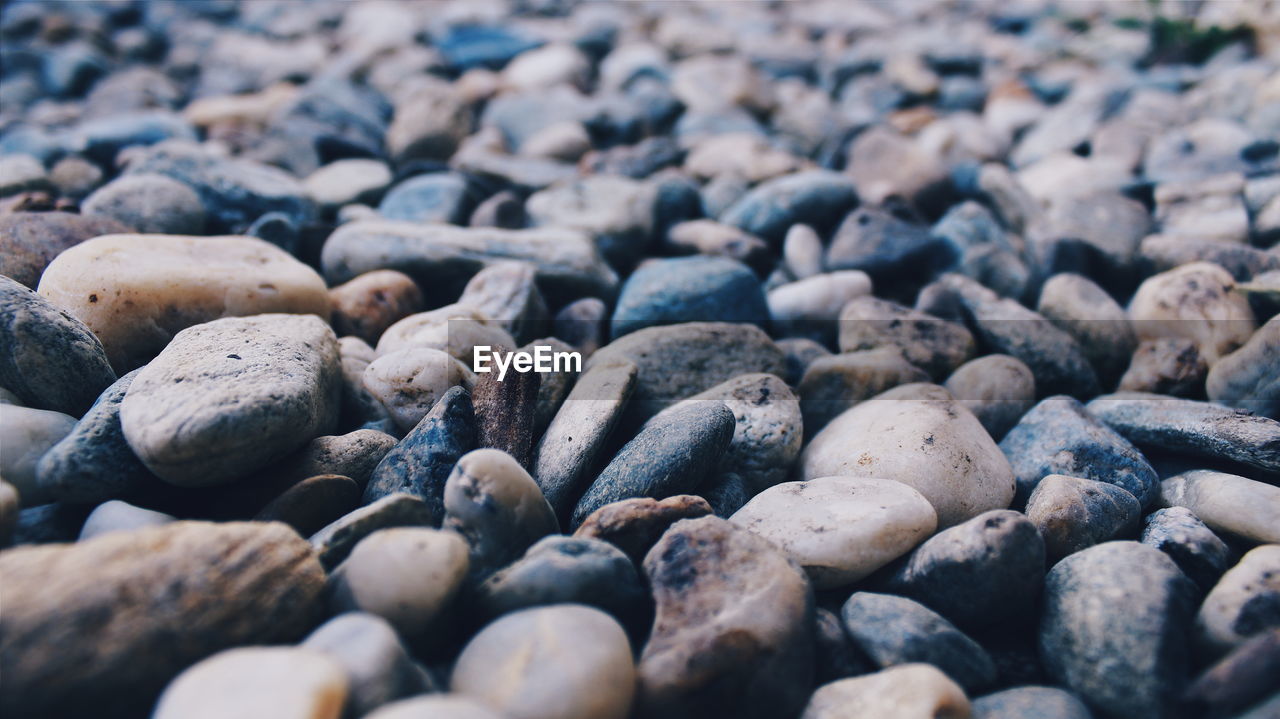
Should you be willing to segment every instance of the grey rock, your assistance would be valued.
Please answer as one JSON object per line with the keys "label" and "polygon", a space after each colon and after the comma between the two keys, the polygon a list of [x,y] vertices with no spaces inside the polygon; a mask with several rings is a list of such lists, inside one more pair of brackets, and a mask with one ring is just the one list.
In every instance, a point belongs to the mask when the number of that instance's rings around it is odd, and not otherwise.
{"label": "grey rock", "polygon": [[[1203,710],[1210,716],[1229,715],[1247,719],[1261,719],[1275,713],[1275,709],[1280,708],[1280,694],[1274,694],[1274,677],[1280,669],[1280,629],[1272,629],[1255,636],[1210,667],[1193,682],[1184,695],[1184,702],[1195,710]],[[1252,711],[1240,712],[1251,705],[1256,705]],[[1268,694],[1272,695],[1270,699],[1264,699]]]}
{"label": "grey rock", "polygon": [[1050,474],[1042,479],[1031,494],[1026,506],[1026,515],[1042,535],[1049,560],[1054,562],[1063,557],[1091,546],[1114,539],[1130,538],[1136,535],[1141,514],[1141,506],[1133,495],[1121,487],[1097,481],[1055,474]]}
{"label": "grey rock", "polygon": [[585,356],[589,356],[604,343],[607,336],[608,308],[602,300],[594,297],[587,297],[567,304],[556,313],[553,322],[553,335],[579,349]]}
{"label": "grey rock", "polygon": [[421,421],[378,462],[364,491],[364,502],[369,503],[395,493],[405,493],[419,497],[425,501],[435,524],[442,521],[444,513],[443,497],[445,484],[454,465],[463,455],[475,448],[475,420],[470,397],[464,388],[454,387],[449,389]]}
{"label": "grey rock", "polygon": [[549,319],[546,303],[536,284],[537,275],[536,268],[528,262],[499,262],[483,269],[470,279],[458,300],[458,304],[471,306],[509,332],[517,342],[529,341],[543,334]]}
{"label": "grey rock", "polygon": [[82,541],[113,532],[128,531],[171,523],[177,520],[172,516],[160,512],[144,509],[119,500],[111,500],[99,505],[90,513],[81,530],[78,540]]}
{"label": "grey rock", "polygon": [[1228,568],[1232,551],[1210,528],[1188,509],[1176,506],[1157,510],[1146,516],[1140,539],[1141,543],[1159,549],[1171,557],[1183,572],[1203,590],[1209,591]]}
{"label": "grey rock", "polygon": [[1205,380],[1205,387],[1208,398],[1217,403],[1251,411],[1258,415],[1280,420],[1280,317],[1273,317],[1253,333],[1249,341],[1235,351],[1221,358],[1211,367]]}
{"label": "grey rock", "polygon": [[470,213],[472,202],[467,181],[462,176],[451,173],[433,173],[414,177],[397,184],[391,188],[378,206],[379,213],[388,220],[424,223],[445,223],[462,224]]}
{"label": "grey rock", "polygon": [[804,428],[811,436],[849,408],[894,387],[913,382],[928,382],[929,376],[924,370],[909,362],[901,348],[894,345],[887,345],[871,350],[846,352],[817,358],[809,364],[797,387],[804,416]]}
{"label": "grey rock", "polygon": [[817,607],[815,611],[815,621],[814,634],[816,661],[815,679],[820,683],[825,683],[839,679],[869,673],[872,667],[851,642],[837,614],[825,608]]}
{"label": "grey rock", "polygon": [[827,249],[825,264],[829,270],[860,270],[866,272],[878,283],[888,284],[901,279],[927,277],[931,270],[941,269],[948,254],[945,241],[931,234],[926,226],[914,223],[887,209],[876,207],[861,207],[848,215],[837,229]]}
{"label": "grey rock", "polygon": [[1103,386],[1113,386],[1127,365],[1137,343],[1136,337],[1123,308],[1100,287],[1084,276],[1071,273],[1062,273],[1052,277],[1042,286],[1037,311],[1074,338],[1094,368]]}
{"label": "grey rock", "polygon": [[747,266],[727,258],[698,256],[694,257],[656,260],[639,268],[623,285],[611,322],[611,335],[616,338],[646,327],[687,322],[746,322],[767,326],[770,312],[758,279]]}
{"label": "grey rock", "polygon": [[11,405],[4,407],[3,415],[0,419],[0,442],[4,447],[4,453],[0,457],[0,474],[16,488],[24,507],[32,507],[53,501],[53,497],[38,483],[38,468],[41,458],[74,430],[77,424],[75,418],[58,412]]}
{"label": "grey rock", "polygon": [[1280,257],[1242,243],[1189,236],[1152,235],[1144,239],[1140,246],[1141,257],[1157,272],[1165,272],[1181,265],[1196,262],[1209,262],[1221,266],[1237,280],[1242,282],[1264,273],[1280,269]]}
{"label": "grey rock", "polygon": [[1084,703],[1072,693],[1056,687],[1040,686],[1023,686],[997,692],[973,699],[971,719],[1092,719],[1092,714]]}
{"label": "grey rock", "polygon": [[574,533],[574,537],[602,539],[618,547],[638,565],[642,563],[646,554],[672,524],[682,519],[695,518],[712,514],[712,508],[704,498],[692,495],[677,495],[660,500],[649,498],[633,498],[607,504],[589,515]]}
{"label": "grey rock", "polygon": [[1161,485],[1160,503],[1167,507],[1184,507],[1192,512],[1214,531],[1225,532],[1259,543],[1280,543],[1280,531],[1273,520],[1280,509],[1280,487],[1231,474],[1207,470],[1192,470],[1166,479]]}
{"label": "grey rock", "polygon": [[360,487],[352,478],[336,474],[321,474],[298,481],[265,504],[253,518],[258,521],[280,521],[290,526],[301,535],[309,536],[356,509],[360,501]]}
{"label": "grey rock", "polygon": [[742,477],[735,472],[724,472],[704,482],[698,491],[701,496],[708,501],[715,515],[722,518],[729,518],[747,503],[751,496]]}
{"label": "grey rock", "polygon": [[845,176],[829,171],[804,171],[766,181],[751,190],[727,208],[719,218],[721,222],[738,227],[775,245],[781,243],[791,226],[803,222],[823,234],[833,228],[858,201],[854,183]]}
{"label": "grey rock", "polygon": [[540,227],[557,227],[584,232],[590,237],[600,253],[610,265],[622,272],[632,267],[647,253],[653,229],[655,191],[652,185],[620,176],[590,175],[570,182],[555,184],[530,196],[525,205],[533,225]]}
{"label": "grey rock", "polygon": [[1141,342],[1134,352],[1128,367],[1117,386],[1117,392],[1139,392],[1188,397],[1202,396],[1205,379],[1209,368],[1195,341],[1184,337],[1166,337]]}
{"label": "grey rock", "polygon": [[40,159],[28,154],[5,154],[0,160],[0,197],[6,197],[27,191],[47,191],[52,185]]}
{"label": "grey rock", "polygon": [[61,252],[89,239],[106,234],[133,232],[133,228],[116,220],[106,217],[59,211],[46,212],[16,212],[0,216],[0,274],[25,286],[35,289],[45,269]]}
{"label": "grey rock", "polygon": [[367,484],[374,469],[397,443],[394,437],[383,432],[369,429],[361,429],[342,435],[329,435],[317,437],[296,453],[280,463],[273,469],[285,480],[299,481],[320,475],[341,475],[349,478],[362,488]]}
{"label": "grey rock", "polygon": [[82,213],[111,218],[144,233],[191,235],[203,234],[206,223],[206,212],[199,196],[189,185],[165,175],[157,174],[125,175],[108,183],[87,197],[82,204]]}
{"label": "grey rock", "polygon": [[946,379],[944,386],[968,409],[976,416],[994,440],[1000,441],[1025,413],[1034,406],[1036,394],[1035,380],[1031,370],[1021,361],[1008,355],[995,354],[977,358],[962,365]]}
{"label": "grey rock", "polygon": [[346,674],[349,688],[348,705],[354,714],[363,716],[392,701],[432,691],[437,688],[427,673],[413,661],[393,628],[382,618],[363,612],[348,612],[333,618],[313,631],[299,646],[325,653],[342,666]]}
{"label": "grey rock", "polygon": [[798,386],[805,372],[811,363],[820,358],[829,356],[833,354],[830,350],[815,340],[808,338],[784,338],[777,341],[777,346],[784,352],[785,372],[781,375],[791,387]]}
{"label": "grey rock", "polygon": [[893,346],[901,348],[906,359],[927,372],[935,381],[943,379],[974,356],[975,342],[971,333],[963,326],[893,302],[870,296],[865,296],[852,301],[840,312],[839,349],[843,353]]}
{"label": "grey rock", "polygon": [[420,498],[405,493],[393,493],[357,509],[332,522],[311,536],[309,540],[325,569],[331,569],[339,565],[361,540],[379,530],[392,527],[407,527],[428,526],[439,521]]}
{"label": "grey rock", "polygon": [[647,592],[632,561],[618,548],[603,540],[555,535],[543,538],[528,549],[523,557],[495,573],[477,587],[475,598],[478,608],[487,618],[536,606],[566,603],[590,605],[606,611],[625,624],[630,623],[647,599]]}
{"label": "grey rock", "polygon": [[1280,545],[1263,545],[1252,549],[1243,556],[1238,563],[1226,572],[1205,598],[1200,607],[1196,620],[1196,635],[1199,642],[1213,655],[1219,655],[1242,646],[1252,637],[1280,627]]}

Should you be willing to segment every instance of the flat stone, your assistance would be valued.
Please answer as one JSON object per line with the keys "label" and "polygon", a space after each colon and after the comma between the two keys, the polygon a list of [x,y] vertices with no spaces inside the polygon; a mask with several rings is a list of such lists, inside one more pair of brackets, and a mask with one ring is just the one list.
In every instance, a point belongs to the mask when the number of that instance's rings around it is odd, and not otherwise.
{"label": "flat stone", "polygon": [[1280,543],[1280,532],[1274,520],[1280,510],[1280,487],[1231,474],[1207,470],[1193,470],[1168,478],[1161,484],[1160,499],[1161,506],[1186,508],[1213,530],[1239,536],[1257,543]]}
{"label": "flat stone", "polygon": [[374,203],[393,180],[391,169],[384,163],[378,160],[358,158],[336,160],[314,171],[303,180],[303,187],[312,200],[323,210],[331,210],[354,202]]}
{"label": "flat stone", "polygon": [[1043,686],[1024,686],[993,693],[975,699],[972,703],[971,719],[1092,719],[1092,715],[1087,706],[1073,694],[1060,688]]}
{"label": "flat stone", "polygon": [[1209,364],[1244,344],[1255,329],[1255,319],[1247,299],[1233,290],[1235,281],[1224,268],[1211,263],[1197,261],[1151,277],[1143,282],[1129,303],[1128,312],[1140,339],[1157,339],[1163,337],[1185,337],[1196,342],[1201,354]]}
{"label": "flat stone", "polygon": [[646,264],[635,271],[623,285],[611,322],[611,335],[616,338],[646,327],[691,322],[734,322],[767,324],[770,312],[758,279],[746,265],[727,258],[697,256],[692,257],[657,260]]}
{"label": "flat stone", "polygon": [[899,347],[908,361],[925,370],[935,380],[942,380],[972,358],[975,352],[975,344],[972,334],[962,325],[886,300],[871,296],[864,296],[847,303],[839,313],[839,350],[843,353],[874,349],[886,346]]}
{"label": "flat stone", "polygon": [[1206,592],[1212,588],[1230,565],[1231,550],[1209,527],[1187,508],[1175,506],[1154,511],[1146,517],[1140,539],[1141,543],[1161,550],[1171,557],[1183,572]]}
{"label": "flat stone", "polygon": [[677,495],[660,500],[649,498],[634,498],[606,504],[588,516],[574,533],[574,537],[603,539],[620,548],[637,565],[642,563],[646,554],[672,524],[682,519],[690,519],[712,514],[712,508],[704,498],[692,495]]}
{"label": "flat stone", "polygon": [[1040,481],[1027,502],[1026,515],[1036,527],[1043,538],[1048,558],[1052,562],[1093,545],[1119,538],[1129,538],[1136,535],[1142,510],[1136,498],[1122,487],[1103,482],[1051,473]]}
{"label": "flat stone", "polygon": [[1280,359],[1280,317],[1274,317],[1253,333],[1249,340],[1237,350],[1223,357],[1210,368],[1205,379],[1206,394],[1213,402],[1250,411],[1258,415],[1280,420]]}
{"label": "flat stone", "polygon": [[6,580],[5,610],[0,622],[0,662],[8,688],[0,702],[5,714],[47,716],[92,712],[104,705],[146,712],[163,686],[182,669],[224,648],[254,642],[287,642],[299,639],[319,616],[325,574],[308,545],[282,524],[175,522],[163,526],[105,535],[82,543],[19,548],[0,553],[0,568]]}
{"label": "flat stone", "polygon": [[0,384],[29,406],[81,416],[116,378],[102,345],[94,333],[79,320],[22,285],[6,277],[0,276]]}
{"label": "flat stone", "polygon": [[326,569],[333,569],[349,556],[354,547],[363,539],[380,530],[395,527],[413,527],[428,526],[438,522],[440,518],[433,516],[425,503],[417,497],[401,493],[392,493],[355,510],[334,521],[311,536],[308,540],[315,549],[320,560]]}
{"label": "flat stone", "polygon": [[4,454],[0,458],[0,474],[16,488],[25,508],[52,502],[54,498],[38,483],[38,465],[43,456],[74,431],[77,425],[75,418],[58,412],[15,406],[6,406],[0,428],[0,439],[4,446]]}
{"label": "flat stone", "polygon": [[146,466],[165,481],[185,488],[229,483],[292,452],[317,435],[329,433],[337,420],[340,385],[336,337],[325,323],[314,316],[270,314],[217,320],[180,331],[163,352],[136,375],[119,409],[125,439]]}
{"label": "flat stone", "polygon": [[391,270],[376,270],[361,275],[328,291],[332,309],[331,321],[338,336],[354,335],[375,346],[383,332],[399,320],[425,309],[422,293],[412,279],[402,273]]}
{"label": "flat stone", "polygon": [[1263,545],[1250,550],[1221,579],[1208,594],[1201,605],[1196,620],[1196,632],[1198,641],[1216,656],[1242,646],[1252,637],[1280,626],[1280,545]]}
{"label": "flat stone", "polygon": [[112,532],[128,531],[167,524],[176,521],[175,517],[163,513],[141,508],[119,500],[111,500],[97,506],[86,519],[77,541],[83,541]]}
{"label": "flat stone", "polygon": [[1106,717],[1169,717],[1175,699],[1187,682],[1188,652],[1186,632],[1195,608],[1195,587],[1168,557],[1158,550],[1133,542],[1107,542],[1076,553],[1056,564],[1046,577],[1044,606],[1039,627],[1039,653],[1050,679],[1077,694]]}
{"label": "flat stone", "polygon": [[417,695],[436,689],[429,675],[414,662],[392,626],[378,616],[361,612],[349,612],[331,619],[311,633],[299,646],[306,649],[322,652],[341,665],[347,678],[349,690],[347,704],[351,710],[363,716],[394,700]]}
{"label": "flat stone", "polygon": [[336,474],[322,474],[301,480],[267,503],[254,518],[258,521],[278,521],[289,525],[301,535],[308,536],[359,507],[360,495],[359,485],[351,478]]}
{"label": "flat stone", "polygon": [[918,490],[934,506],[941,529],[952,526],[990,510],[1007,508],[1014,497],[1015,481],[1007,460],[975,417],[942,388],[935,385],[909,384],[890,390],[843,413],[816,435],[801,455],[801,475],[807,479],[826,476],[851,476],[893,479]]}
{"label": "flat stone", "polygon": [[649,552],[643,565],[658,609],[651,634],[640,656],[637,716],[673,718],[707,716],[709,712],[721,712],[740,717],[774,717],[798,712],[808,696],[813,668],[812,638],[813,600],[808,581],[800,567],[768,541],[716,516],[677,521]]}
{"label": "flat stone", "polygon": [[1044,476],[1056,474],[1099,481],[1121,487],[1137,498],[1144,509],[1153,505],[1158,493],[1158,477],[1142,453],[1123,436],[1097,418],[1090,410],[1073,398],[1063,395],[1046,398],[1024,415],[1017,425],[1006,434],[1000,445],[1014,470],[1018,484],[1017,504],[1024,504]]}
{"label": "flat stone", "polygon": [[[645,253],[652,230],[655,193],[652,185],[616,175],[588,175],[581,178],[554,184],[529,196],[525,203],[532,225],[540,227],[556,227],[575,230],[588,234],[603,258],[612,266],[624,270],[634,267]],[[562,105],[556,112],[563,118],[566,108]]]}
{"label": "flat stone", "polygon": [[58,211],[54,212],[21,212],[0,216],[0,274],[32,289],[36,288],[43,272],[58,254],[88,239],[102,235],[131,232],[134,228],[112,218]]}
{"label": "flat stone", "polygon": [[375,531],[359,541],[345,560],[334,569],[328,580],[329,607],[334,614],[350,611],[361,611],[382,617],[402,636],[411,641],[420,638],[438,616],[448,608],[460,590],[469,569],[468,546],[460,536],[452,532],[420,527],[393,527]]}
{"label": "flat stone", "polygon": [[587,489],[575,507],[571,524],[578,527],[592,512],[609,503],[633,497],[662,497],[686,493],[697,488],[700,482],[717,467],[721,457],[732,441],[735,424],[734,415],[721,401],[696,403],[661,414],[653,419],[629,442],[621,449]]}
{"label": "flat stone", "polygon": [[516,372],[500,382],[495,371],[478,376],[472,391],[472,396],[477,428],[477,446],[495,448],[512,456],[522,467],[530,468],[534,437],[534,416],[537,409],[537,398],[542,376],[539,372]]}
{"label": "flat stone", "polygon": [[[111,220],[140,233],[151,234],[200,235],[206,230],[206,212],[199,195],[188,185],[165,175],[126,175],[111,181],[88,196],[81,204],[82,215],[98,218],[101,225]],[[93,236],[122,233],[129,230],[97,231]]]}
{"label": "flat stone", "polygon": [[365,388],[384,405],[400,430],[406,432],[413,429],[451,388],[459,386],[469,390],[475,382],[474,376],[464,364],[443,350],[421,347],[411,347],[383,354],[368,365],[362,374]]}
{"label": "flat stone", "polygon": [[996,667],[985,650],[944,618],[921,604],[906,598],[868,592],[855,592],[842,606],[841,619],[852,641],[880,668],[917,662],[933,664],[970,692],[993,684],[996,677]]}
{"label": "flat stone", "polygon": [[857,676],[871,672],[871,666],[849,639],[838,616],[828,609],[817,607],[815,611],[815,624],[814,629],[816,664],[815,680],[820,684],[847,677]]}
{"label": "flat stone", "polygon": [[901,717],[932,717],[965,716],[969,714],[970,704],[963,689],[933,665],[920,663],[911,663],[892,667],[868,675],[837,680],[819,687],[810,699],[802,715],[802,719],[855,719],[866,716]]}
{"label": "flat stone", "polygon": [[727,209],[719,218],[721,222],[738,227],[775,245],[781,243],[786,233],[792,225],[802,222],[823,233],[832,229],[859,200],[853,182],[846,177],[834,172],[814,170],[796,173],[773,179],[758,185]]}
{"label": "flat stone", "polygon": [[1010,355],[994,354],[970,360],[955,370],[946,380],[944,386],[959,402],[976,416],[994,440],[1001,441],[1035,403],[1036,392],[1034,374],[1024,363]]}
{"label": "flat stone", "polygon": [[307,719],[340,719],[348,691],[347,677],[338,662],[315,650],[291,647],[247,647],[224,651],[193,666],[182,673],[166,688],[152,715],[157,719],[212,719],[225,716],[252,718]]}
{"label": "flat stone", "polygon": [[45,271],[38,292],[82,321],[99,337],[116,371],[127,372],[145,363],[166,347],[180,330],[223,317],[278,313],[314,314],[327,319],[330,307],[324,281],[310,268],[269,243],[246,237],[198,237],[130,234],[102,236],[80,244],[58,256]]}
{"label": "flat stone", "polygon": [[424,500],[437,521],[442,521],[444,514],[444,486],[455,463],[465,454],[475,448],[475,420],[469,395],[462,387],[453,387],[448,390],[408,435],[391,449],[377,464],[364,491],[364,502],[369,503],[394,493],[406,493]]}
{"label": "flat stone", "polygon": [[621,622],[630,624],[649,597],[631,559],[615,546],[603,540],[553,535],[538,541],[519,559],[490,576],[476,590],[475,600],[483,615],[492,617],[532,607],[566,603],[593,606],[609,613]]}
{"label": "flat stone", "polygon": [[461,652],[452,672],[451,689],[458,694],[472,697],[504,716],[522,719],[553,716],[568,719],[624,719],[629,715],[636,684],[636,671],[629,642],[622,627],[608,615],[596,609],[577,605],[559,605],[524,610],[503,616],[480,631]]}

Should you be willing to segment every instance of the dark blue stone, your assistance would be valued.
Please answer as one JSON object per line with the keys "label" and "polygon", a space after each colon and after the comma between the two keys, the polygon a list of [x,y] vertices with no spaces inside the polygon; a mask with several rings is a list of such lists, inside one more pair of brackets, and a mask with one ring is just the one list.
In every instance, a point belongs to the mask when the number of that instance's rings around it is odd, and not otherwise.
{"label": "dark blue stone", "polygon": [[497,26],[479,25],[463,25],[450,28],[448,32],[436,40],[435,46],[448,64],[459,70],[466,70],[479,67],[491,69],[500,69],[520,53],[540,46],[542,42],[511,29]]}
{"label": "dark blue stone", "polygon": [[776,244],[781,243],[791,226],[798,223],[805,223],[823,235],[841,221],[858,202],[857,193],[852,181],[844,175],[829,171],[816,170],[791,174],[765,182],[753,189],[726,210],[720,220]]}
{"label": "dark blue stone", "polygon": [[472,198],[467,181],[462,176],[451,173],[439,173],[412,177],[391,188],[378,207],[379,212],[387,219],[421,222],[464,224],[473,206]]}
{"label": "dark blue stone", "polygon": [[718,257],[695,256],[650,262],[639,269],[624,284],[611,322],[612,334],[615,338],[646,327],[697,321],[714,322],[748,322],[767,325],[769,312],[759,280],[747,266],[734,260]]}

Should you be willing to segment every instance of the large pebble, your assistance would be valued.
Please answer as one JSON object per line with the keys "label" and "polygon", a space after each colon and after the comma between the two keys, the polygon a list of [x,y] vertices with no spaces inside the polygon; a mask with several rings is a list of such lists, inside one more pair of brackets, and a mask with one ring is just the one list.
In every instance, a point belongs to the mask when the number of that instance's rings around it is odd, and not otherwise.
{"label": "large pebble", "polygon": [[88,239],[102,235],[134,231],[132,227],[111,218],[59,211],[55,212],[21,212],[0,216],[0,274],[32,289],[36,288],[43,272],[58,254]]}
{"label": "large pebble", "polygon": [[873,478],[825,477],[799,482],[788,482],[764,490],[733,515],[731,520],[780,547],[802,566],[817,589],[829,589],[852,584],[909,551],[933,532],[937,524],[936,514],[927,500],[915,489],[891,480]]}
{"label": "large pebble", "polygon": [[718,517],[707,517],[674,523],[647,555],[644,564],[658,610],[651,634],[640,656],[637,716],[676,719],[721,714],[743,717],[773,717],[794,714],[803,706],[812,680],[813,664],[812,624],[813,600],[810,585],[798,565],[765,539]]}
{"label": "large pebble", "polygon": [[1199,641],[1214,654],[1221,654],[1241,646],[1254,636],[1280,626],[1280,545],[1270,544],[1257,547],[1246,553],[1235,566],[1226,572],[1205,598],[1196,617],[1196,628]]}
{"label": "large pebble", "polygon": [[992,693],[976,699],[972,702],[971,719],[1093,719],[1093,715],[1082,701],[1071,693],[1056,687],[1038,686],[1023,686]]}
{"label": "large pebble", "polygon": [[649,498],[633,498],[607,504],[589,515],[574,533],[575,537],[603,539],[620,548],[637,566],[642,563],[646,554],[672,524],[682,519],[690,519],[712,514],[711,505],[702,497],[691,495],[677,495],[660,500]]}
{"label": "large pebble", "polygon": [[1146,516],[1140,539],[1141,543],[1161,550],[1171,557],[1183,572],[1201,588],[1206,591],[1212,588],[1230,564],[1232,554],[1230,548],[1203,522],[1187,508],[1175,506],[1157,510]]}
{"label": "large pebble", "polygon": [[962,325],[886,300],[870,296],[855,299],[845,305],[839,314],[839,348],[842,353],[873,349],[888,345],[901,348],[907,360],[928,372],[934,380],[944,379],[972,357],[975,351],[975,343],[972,334]]}
{"label": "large pebble", "polygon": [[371,344],[376,344],[384,331],[400,320],[425,309],[422,294],[414,281],[405,274],[391,270],[376,270],[361,275],[328,291],[332,307],[331,321],[337,334],[341,336],[355,335]]}
{"label": "large pebble", "polygon": [[436,403],[422,420],[398,443],[385,454],[373,470],[364,492],[364,501],[368,503],[395,493],[405,493],[419,497],[424,501],[437,521],[442,521],[444,514],[443,496],[445,484],[454,465],[463,455],[475,448],[475,419],[469,395],[462,387],[451,387]]}
{"label": "large pebble", "polygon": [[1169,558],[1158,550],[1133,542],[1107,542],[1073,554],[1054,566],[1046,578],[1044,606],[1039,629],[1039,653],[1050,678],[1079,695],[1106,717],[1139,719],[1170,716],[1174,700],[1187,681],[1188,653],[1186,629],[1193,616],[1195,587]]}
{"label": "large pebble", "polygon": [[662,497],[693,491],[714,471],[733,438],[735,423],[734,414],[721,401],[695,402],[663,413],[646,424],[639,434],[624,446],[601,472],[579,500],[573,512],[572,525],[578,527],[592,512],[609,503],[633,497]]}
{"label": "large pebble", "polygon": [[1031,494],[1026,506],[1026,515],[1036,527],[1043,538],[1048,557],[1051,562],[1095,544],[1118,538],[1130,538],[1136,535],[1141,514],[1141,508],[1136,498],[1122,487],[1093,480],[1051,473],[1042,479]]}
{"label": "large pebble", "polygon": [[84,543],[12,549],[0,554],[0,572],[5,578],[5,609],[0,621],[0,666],[7,688],[0,700],[6,716],[50,716],[99,712],[104,705],[144,712],[167,681],[188,665],[225,648],[251,642],[285,642],[299,639],[318,616],[325,574],[307,543],[282,524],[178,522],[131,532],[112,533]]}
{"label": "large pebble", "polygon": [[1234,291],[1235,281],[1220,265],[1197,261],[1154,276],[1144,281],[1129,303],[1128,311],[1139,339],[1157,339],[1163,337],[1185,337],[1196,342],[1201,354],[1211,364],[1247,341],[1255,328],[1255,319],[1247,299]]}
{"label": "large pebble", "polygon": [[894,666],[869,675],[843,679],[821,686],[813,694],[800,719],[859,719],[872,716],[899,719],[949,719],[969,716],[970,704],[963,689],[933,665],[922,663],[911,663]]}
{"label": "large pebble", "polygon": [[363,372],[363,380],[365,388],[384,405],[400,430],[406,432],[416,427],[444,395],[453,387],[460,386],[469,389],[475,382],[473,373],[461,362],[443,350],[424,347],[410,347],[382,355],[369,364]]}
{"label": "large pebble", "polygon": [[38,479],[38,464],[44,456],[74,431],[77,425],[75,418],[59,412],[10,405],[4,407],[0,422],[0,442],[4,447],[4,453],[0,460],[0,474],[16,488],[24,507],[31,507],[53,501],[54,497],[51,492],[40,485]]}
{"label": "large pebble", "polygon": [[454,667],[451,682],[452,691],[475,698],[510,719],[625,719],[629,714],[636,683],[636,671],[628,638],[619,624],[605,613],[589,607],[570,604],[524,610],[502,617],[480,631],[463,650]]}
{"label": "large pebble", "polygon": [[906,358],[901,348],[890,345],[870,350],[855,351],[818,357],[807,366],[797,388],[800,397],[806,432],[811,436],[824,427],[833,419],[858,403],[898,386],[910,383],[929,381],[929,375]]}
{"label": "large pebble", "polygon": [[[163,175],[126,175],[108,183],[83,200],[81,210],[84,215],[114,220],[141,233],[152,234],[197,235],[204,231],[206,222],[205,209],[198,194],[187,184]],[[96,233],[97,235],[112,234],[118,231]]]}
{"label": "large pebble", "polygon": [[429,675],[414,662],[392,626],[380,617],[362,612],[350,612],[334,617],[311,633],[299,646],[324,653],[341,665],[347,677],[349,690],[347,704],[350,711],[362,716],[393,700],[424,693],[434,688]]}
{"label": "large pebble", "polygon": [[8,277],[0,276],[0,386],[13,393],[26,405],[80,416],[93,404],[98,395],[117,379],[103,347],[93,332],[75,317]]}
{"label": "large pebble", "polygon": [[759,282],[754,273],[743,264],[726,258],[697,256],[693,257],[658,260],[644,265],[633,273],[623,286],[611,321],[611,335],[616,338],[646,327],[687,322],[743,322],[767,325],[770,310]]}
{"label": "large pebble", "polygon": [[1223,357],[1211,367],[1205,380],[1205,388],[1208,398],[1217,403],[1252,411],[1258,415],[1280,420],[1280,317],[1273,317],[1251,335],[1249,340],[1237,350]]}
{"label": "large pebble", "polygon": [[1035,403],[1036,392],[1034,375],[1024,362],[1008,355],[994,354],[977,358],[960,366],[947,378],[944,385],[958,401],[976,416],[994,440],[1001,441],[1008,432]]}
{"label": "large pebble", "polygon": [[242,316],[276,312],[329,316],[329,302],[324,282],[316,272],[273,245],[257,239],[245,237],[192,237],[172,235],[109,235],[84,242],[58,256],[40,279],[39,293],[81,320],[99,337],[116,371],[127,372],[145,363],[166,347],[181,329],[223,317]]}
{"label": "large pebble", "polygon": [[492,575],[478,587],[475,596],[480,610],[488,617],[537,606],[568,603],[593,606],[608,612],[623,622],[631,620],[647,598],[647,592],[632,561],[619,549],[602,540],[555,535],[544,538],[530,547],[523,557]]}
{"label": "large pebble", "polygon": [[1167,507],[1184,507],[1192,512],[1207,525],[1216,531],[1224,531],[1258,543],[1280,543],[1280,527],[1274,519],[1280,515],[1280,487],[1231,474],[1207,470],[1194,470],[1168,478],[1160,484],[1160,503]]}
{"label": "large pebble", "polygon": [[816,435],[801,456],[801,472],[804,479],[838,475],[893,479],[913,487],[926,497],[937,511],[939,528],[952,526],[989,510],[1007,508],[1015,495],[1015,480],[1008,461],[975,417],[942,388],[934,385],[910,384],[886,392],[843,413]]}
{"label": "large pebble", "polygon": [[230,716],[252,719],[340,719],[348,692],[347,677],[341,666],[332,658],[315,650],[290,647],[248,647],[224,651],[199,663],[183,672],[166,688],[152,715],[156,719],[213,719]]}
{"label": "large pebble", "polygon": [[378,355],[383,356],[399,350],[414,348],[430,348],[444,351],[470,367],[475,366],[475,346],[489,346],[493,351],[515,349],[515,341],[500,323],[491,320],[469,305],[455,303],[424,312],[412,314],[394,323],[383,332],[376,345]]}
{"label": "large pebble", "polygon": [[121,425],[130,447],[153,473],[172,484],[184,487],[210,486],[234,481],[299,448],[316,435],[328,433],[336,423],[341,389],[336,337],[323,321],[314,316],[274,314],[216,320],[181,331],[161,354],[136,375],[120,407]]}

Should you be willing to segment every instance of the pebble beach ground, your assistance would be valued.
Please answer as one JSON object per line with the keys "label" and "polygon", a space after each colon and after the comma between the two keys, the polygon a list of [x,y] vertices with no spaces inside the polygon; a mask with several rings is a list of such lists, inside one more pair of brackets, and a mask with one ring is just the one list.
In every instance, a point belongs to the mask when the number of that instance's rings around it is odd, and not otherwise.
{"label": "pebble beach ground", "polygon": [[851,0],[747,2],[119,0],[108,2],[9,2],[0,9],[0,714],[9,719],[152,717],[156,719],[1275,719],[1280,704],[1280,2],[862,2]]}

